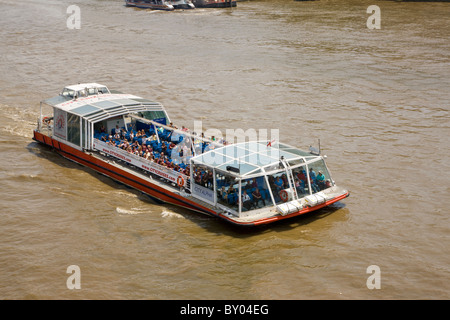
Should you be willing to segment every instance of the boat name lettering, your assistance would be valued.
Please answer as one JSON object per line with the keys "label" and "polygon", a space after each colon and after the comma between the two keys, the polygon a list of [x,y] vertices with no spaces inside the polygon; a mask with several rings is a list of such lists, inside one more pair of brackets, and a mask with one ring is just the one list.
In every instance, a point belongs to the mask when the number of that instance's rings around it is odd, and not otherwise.
{"label": "boat name lettering", "polygon": [[[180,174],[179,172],[169,172],[165,171],[165,168],[155,163],[151,163],[147,164],[147,160],[139,158],[139,156],[133,157],[134,155],[127,156],[128,152],[121,150],[116,147],[110,146],[103,142],[96,140],[94,143],[94,148],[99,149],[99,150],[133,165],[140,168],[164,178],[172,182],[177,183],[177,179]],[[186,184],[187,177],[183,177],[184,181],[183,185],[185,186]]]}
{"label": "boat name lettering", "polygon": [[214,200],[214,195],[213,191],[207,188],[194,184],[194,186],[193,190],[195,194],[209,201],[213,202]]}

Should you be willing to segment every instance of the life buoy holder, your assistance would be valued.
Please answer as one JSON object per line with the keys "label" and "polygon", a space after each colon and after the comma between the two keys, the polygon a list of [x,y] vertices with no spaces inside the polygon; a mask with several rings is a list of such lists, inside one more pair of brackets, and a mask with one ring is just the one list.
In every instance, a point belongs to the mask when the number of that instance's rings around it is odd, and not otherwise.
{"label": "life buoy holder", "polygon": [[279,195],[281,199],[283,202],[287,202],[288,200],[288,194],[286,190],[281,190],[279,193]]}
{"label": "life buoy holder", "polygon": [[184,178],[182,176],[178,176],[177,180],[177,184],[179,187],[183,187],[184,185]]}

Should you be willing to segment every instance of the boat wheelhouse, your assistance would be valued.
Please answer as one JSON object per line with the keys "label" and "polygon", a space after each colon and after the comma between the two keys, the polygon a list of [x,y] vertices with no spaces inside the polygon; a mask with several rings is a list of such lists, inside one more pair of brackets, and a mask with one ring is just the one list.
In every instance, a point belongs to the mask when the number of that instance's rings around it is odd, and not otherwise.
{"label": "boat wheelhouse", "polygon": [[170,0],[170,4],[174,6],[175,9],[195,9],[195,7],[191,0]]}
{"label": "boat wheelhouse", "polygon": [[238,225],[252,225],[265,224],[313,211],[341,200],[349,195],[348,191],[336,185],[326,165],[324,156],[301,150],[279,142],[255,141],[228,144],[204,138],[201,133],[190,133],[186,128],[179,129],[173,126],[165,109],[160,103],[132,95],[110,90],[105,86],[97,83],[87,83],[65,87],[59,95],[41,102],[39,119],[33,138],[37,141],[51,147],[65,158],[74,161],[142,192],[159,202],[176,205],[222,219]]}

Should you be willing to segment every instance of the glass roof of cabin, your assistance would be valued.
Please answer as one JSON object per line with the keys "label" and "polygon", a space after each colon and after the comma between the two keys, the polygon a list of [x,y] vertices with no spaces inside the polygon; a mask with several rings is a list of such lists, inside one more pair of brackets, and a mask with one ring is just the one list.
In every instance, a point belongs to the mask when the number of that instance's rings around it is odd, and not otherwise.
{"label": "glass roof of cabin", "polygon": [[285,144],[278,143],[274,143],[270,146],[267,141],[255,141],[253,142],[246,142],[229,145],[214,149],[197,156],[192,159],[196,164],[203,164],[209,167],[213,167],[222,171],[235,172],[242,176],[271,171],[285,168],[279,163],[282,158],[292,165],[307,161],[320,157],[310,153]]}
{"label": "glass roof of cabin", "polygon": [[45,100],[42,102],[57,108],[77,115],[85,119],[94,123],[111,117],[131,113],[147,111],[164,111],[163,106],[159,103],[132,95],[118,94],[105,94],[86,97],[71,100],[61,96],[56,97]]}

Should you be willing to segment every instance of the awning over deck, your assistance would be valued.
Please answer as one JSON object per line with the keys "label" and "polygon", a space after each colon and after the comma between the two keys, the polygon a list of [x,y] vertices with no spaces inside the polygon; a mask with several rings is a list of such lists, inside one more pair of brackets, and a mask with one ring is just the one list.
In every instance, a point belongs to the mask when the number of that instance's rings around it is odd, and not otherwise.
{"label": "awning over deck", "polygon": [[99,94],[99,95],[83,97],[76,99],[68,99],[62,96],[59,96],[45,100],[42,102],[51,106],[70,113],[75,114],[93,123],[104,120],[111,117],[132,113],[148,111],[164,111],[164,107],[160,103],[141,98],[137,96],[126,94]]}

